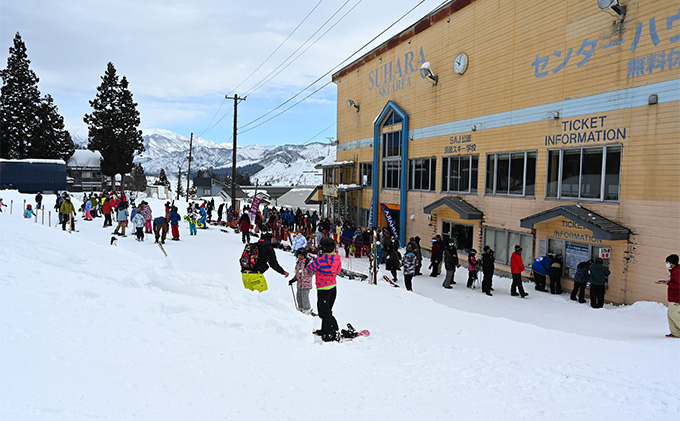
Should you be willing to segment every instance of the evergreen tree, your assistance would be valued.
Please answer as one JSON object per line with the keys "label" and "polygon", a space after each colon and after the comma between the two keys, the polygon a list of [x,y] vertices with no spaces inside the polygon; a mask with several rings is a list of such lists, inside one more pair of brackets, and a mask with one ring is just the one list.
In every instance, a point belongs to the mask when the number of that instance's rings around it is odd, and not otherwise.
{"label": "evergreen tree", "polygon": [[38,110],[40,106],[40,93],[37,86],[39,79],[29,66],[30,62],[26,53],[26,47],[18,31],[14,39],[14,45],[9,50],[9,56],[7,60],[7,68],[0,72],[3,81],[3,85],[0,91],[0,158],[21,159],[27,158],[37,123]]}
{"label": "evergreen tree", "polygon": [[38,125],[34,134],[33,140],[29,149],[29,157],[33,158],[54,159],[62,159],[66,161],[75,153],[75,145],[69,133],[64,126],[63,118],[60,114],[50,95],[46,95],[42,100],[41,105],[38,111]]}
{"label": "evergreen tree", "polygon": [[84,116],[84,121],[88,126],[88,149],[97,150],[102,154],[102,173],[111,177],[112,183],[116,174],[124,175],[132,170],[134,154],[144,152],[143,140],[141,131],[137,128],[140,123],[139,113],[132,98],[127,79],[124,76],[120,82],[113,63],[108,63],[107,69],[97,90],[98,92],[94,100],[90,101],[93,112]]}
{"label": "evergreen tree", "polygon": [[142,164],[138,163],[133,166],[132,172],[133,184],[135,191],[141,192],[146,191],[147,185],[147,181]]}
{"label": "evergreen tree", "polygon": [[156,185],[166,186],[169,187],[170,183],[168,179],[164,169],[161,169],[159,175],[158,180],[153,184]]}

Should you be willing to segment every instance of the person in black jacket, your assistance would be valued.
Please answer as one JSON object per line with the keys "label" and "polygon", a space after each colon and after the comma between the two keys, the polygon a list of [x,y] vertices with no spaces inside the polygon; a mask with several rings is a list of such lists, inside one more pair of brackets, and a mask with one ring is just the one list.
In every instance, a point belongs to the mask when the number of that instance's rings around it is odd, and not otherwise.
{"label": "person in black jacket", "polygon": [[445,289],[450,289],[453,287],[451,285],[456,283],[454,279],[455,275],[456,268],[459,267],[459,260],[456,246],[452,240],[450,240],[445,250],[444,255],[444,264],[446,272],[445,279],[442,285]]}
{"label": "person in black jacket", "polygon": [[483,275],[482,286],[482,292],[489,296],[492,296],[491,291],[493,290],[492,285],[492,281],[495,265],[495,252],[488,245],[484,247],[484,251],[481,256],[481,262]]}
{"label": "person in black jacket", "polygon": [[561,282],[562,268],[562,260],[561,255],[558,255],[553,258],[550,271],[550,294],[561,294],[562,292]]}
{"label": "person in black jacket", "polygon": [[272,234],[269,232],[265,232],[256,244],[258,249],[258,259],[254,266],[250,269],[242,268],[241,270],[243,283],[245,288],[251,290],[256,290],[260,292],[265,292],[268,288],[267,283],[263,273],[267,271],[270,267],[287,278],[290,274],[282,268],[278,262],[276,256],[275,251],[272,245]]}

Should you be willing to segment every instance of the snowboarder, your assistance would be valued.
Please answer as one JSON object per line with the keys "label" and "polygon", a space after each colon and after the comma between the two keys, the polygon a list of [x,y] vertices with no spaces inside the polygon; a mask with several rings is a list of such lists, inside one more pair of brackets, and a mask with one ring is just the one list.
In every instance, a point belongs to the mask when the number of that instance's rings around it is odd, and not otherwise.
{"label": "snowboarder", "polygon": [[311,306],[309,298],[309,294],[312,287],[312,279],[314,274],[308,267],[310,260],[307,253],[307,249],[303,247],[297,249],[295,253],[297,260],[295,268],[295,276],[289,281],[289,285],[292,285],[292,283],[297,282],[297,290],[296,299],[298,308],[296,309],[305,314],[311,314]]}
{"label": "snowboarder", "polygon": [[322,320],[321,329],[313,332],[322,337],[323,342],[333,341],[338,339],[338,324],[332,312],[333,305],[337,297],[337,276],[340,272],[342,267],[340,256],[335,251],[335,241],[329,237],[323,237],[320,242],[320,246],[322,254],[309,264],[308,268],[316,274],[317,302],[319,316]]}
{"label": "snowboarder", "polygon": [[257,261],[252,269],[241,268],[242,280],[245,288],[250,290],[262,292],[266,291],[268,287],[264,274],[270,267],[287,278],[290,274],[282,268],[277,260],[275,251],[272,245],[272,234],[269,232],[264,232],[256,244],[258,251],[258,257]]}

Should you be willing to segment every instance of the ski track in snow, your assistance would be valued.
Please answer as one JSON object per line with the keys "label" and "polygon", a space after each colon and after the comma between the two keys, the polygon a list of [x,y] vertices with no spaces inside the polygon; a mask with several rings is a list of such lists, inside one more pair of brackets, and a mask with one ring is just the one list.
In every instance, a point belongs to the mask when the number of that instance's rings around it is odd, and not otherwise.
{"label": "ski track in snow", "polygon": [[[0,420],[161,419],[244,420],[295,419],[448,420],[452,419],[583,420],[587,419],[670,420],[680,411],[680,395],[673,388],[679,374],[680,341],[664,338],[667,328],[665,305],[646,303],[597,310],[570,301],[567,294],[554,296],[527,289],[531,296],[523,300],[509,296],[510,279],[496,276],[494,298],[465,287],[467,271],[457,270],[454,290],[441,289],[442,275],[435,280],[426,275],[414,278],[414,294],[402,288],[339,278],[334,314],[342,328],[349,321],[358,329],[370,329],[371,336],[344,343],[315,343],[311,331],[319,327],[319,320],[295,311],[289,286],[282,276],[270,270],[266,274],[270,290],[261,294],[243,289],[239,272],[240,236],[212,228],[190,237],[186,222],[180,224],[182,242],[166,241],[167,259],[147,234],[144,244],[135,241],[130,229],[115,247],[109,245],[112,227],[101,228],[102,218],[90,222],[77,218],[79,232],[71,234],[23,219],[19,204],[25,199],[32,204],[32,196],[2,190],[5,204],[14,199],[14,214],[0,213]],[[343,258],[343,267],[364,272],[368,259]],[[281,265],[292,273],[293,255],[276,250]],[[150,200],[155,215],[162,211],[162,201]],[[45,196],[46,209],[52,209],[55,196]]]}

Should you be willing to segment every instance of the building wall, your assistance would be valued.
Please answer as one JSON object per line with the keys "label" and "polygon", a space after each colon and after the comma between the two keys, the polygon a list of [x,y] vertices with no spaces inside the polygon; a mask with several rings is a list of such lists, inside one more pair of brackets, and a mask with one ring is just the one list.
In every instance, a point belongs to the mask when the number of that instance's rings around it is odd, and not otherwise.
{"label": "building wall", "polygon": [[[431,226],[423,207],[450,193],[442,193],[442,157],[477,154],[479,158],[477,194],[456,195],[482,211],[485,217],[475,229],[478,249],[482,248],[482,226],[535,234],[535,254],[540,240],[549,237],[549,224],[539,224],[531,230],[520,227],[520,219],[557,206],[578,204],[631,230],[629,241],[612,242],[611,279],[606,299],[627,303],[640,300],[665,301],[665,290],[652,282],[668,276],[663,264],[666,255],[680,252],[680,180],[678,135],[680,131],[680,11],[676,0],[626,0],[627,14],[623,23],[599,9],[596,1],[572,0],[547,7],[524,1],[477,0],[423,30],[408,30],[373,54],[333,75],[338,91],[338,161],[369,162],[373,161],[373,123],[390,99],[409,115],[408,158],[436,157],[437,172],[435,192],[408,192],[406,202],[406,237],[418,235],[426,239],[441,229],[441,219],[455,220],[455,212],[439,208],[436,223]],[[622,145],[620,194],[618,202],[546,199],[547,150],[610,145]],[[485,195],[486,153],[537,151],[535,195],[526,199]],[[470,57],[467,70],[462,76],[453,72],[453,60],[462,51]],[[439,78],[437,86],[419,75],[419,67],[426,60]],[[399,204],[399,191],[377,189],[380,202]],[[372,196],[370,189],[363,192],[360,206],[368,210]],[[658,94],[658,105],[646,105],[650,94]],[[359,112],[345,104],[349,98],[360,105]],[[588,130],[577,127],[588,118]],[[578,136],[585,134],[584,142],[578,142]],[[636,68],[634,59],[644,66]]]}

